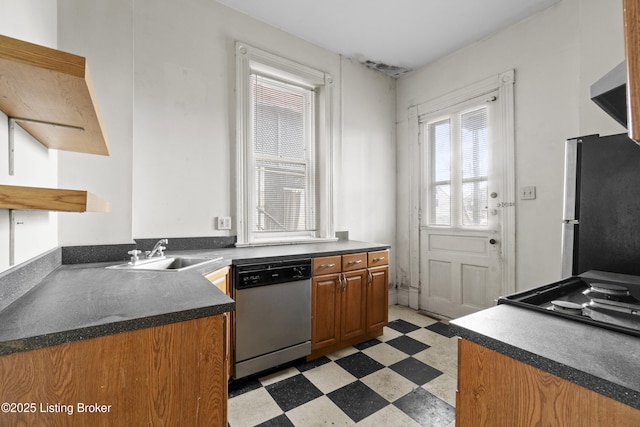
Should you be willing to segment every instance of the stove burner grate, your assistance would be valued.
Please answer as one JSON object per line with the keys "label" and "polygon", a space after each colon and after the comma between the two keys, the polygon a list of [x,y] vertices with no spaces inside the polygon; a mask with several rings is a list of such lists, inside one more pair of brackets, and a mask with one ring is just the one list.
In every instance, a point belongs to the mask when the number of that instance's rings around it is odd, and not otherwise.
{"label": "stove burner grate", "polygon": [[562,300],[551,300],[552,307],[551,305],[551,310],[556,312],[574,315],[583,315],[583,306],[580,304],[574,302]]}

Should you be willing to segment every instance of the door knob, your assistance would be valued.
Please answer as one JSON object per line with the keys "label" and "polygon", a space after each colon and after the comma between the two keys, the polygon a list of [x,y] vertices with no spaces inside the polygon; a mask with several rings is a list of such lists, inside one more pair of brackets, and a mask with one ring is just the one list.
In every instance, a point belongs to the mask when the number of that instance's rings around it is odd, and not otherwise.
{"label": "door knob", "polygon": [[489,240],[489,243],[493,245],[497,243],[497,240],[492,238],[492,239]]}
{"label": "door knob", "polygon": [[490,195],[491,198],[497,198],[498,194],[496,192],[492,192]]}

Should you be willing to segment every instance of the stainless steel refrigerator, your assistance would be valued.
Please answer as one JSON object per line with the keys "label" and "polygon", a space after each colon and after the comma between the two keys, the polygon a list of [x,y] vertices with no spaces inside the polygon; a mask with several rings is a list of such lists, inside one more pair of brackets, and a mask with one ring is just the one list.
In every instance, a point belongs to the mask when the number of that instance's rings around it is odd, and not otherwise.
{"label": "stainless steel refrigerator", "polygon": [[589,270],[599,270],[640,276],[640,147],[625,134],[601,137],[594,135],[567,140],[565,148],[565,167],[562,264],[563,277],[574,276]]}

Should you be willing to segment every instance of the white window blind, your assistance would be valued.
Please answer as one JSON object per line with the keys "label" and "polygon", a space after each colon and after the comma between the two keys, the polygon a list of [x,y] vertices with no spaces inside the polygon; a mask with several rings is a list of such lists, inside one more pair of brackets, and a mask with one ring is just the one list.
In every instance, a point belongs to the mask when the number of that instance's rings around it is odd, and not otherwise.
{"label": "white window blind", "polygon": [[487,145],[488,140],[487,115],[487,108],[483,107],[461,115],[461,160],[462,186],[461,225],[466,226],[486,226],[488,222],[488,177],[487,158],[488,154]]}
{"label": "white window blind", "polygon": [[316,231],[315,197],[315,171],[313,143],[314,127],[314,90],[286,83],[252,73],[250,90],[252,99],[251,117],[254,178],[254,209],[252,229],[254,233],[283,233]]}

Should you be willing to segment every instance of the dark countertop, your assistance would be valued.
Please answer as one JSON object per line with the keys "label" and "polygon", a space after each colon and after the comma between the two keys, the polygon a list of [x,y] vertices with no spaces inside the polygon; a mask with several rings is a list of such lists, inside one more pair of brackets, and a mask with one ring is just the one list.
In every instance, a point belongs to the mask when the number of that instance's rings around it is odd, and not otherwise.
{"label": "dark countertop", "polygon": [[633,336],[538,312],[508,305],[499,305],[476,313],[453,320],[451,324],[459,336],[473,342],[618,401],[640,410],[640,339]]}
{"label": "dark countertop", "polygon": [[[7,354],[96,337],[219,314],[233,310],[236,303],[202,276],[226,266],[261,261],[310,257],[386,249],[387,245],[341,240],[336,242],[294,245],[167,251],[166,256],[177,255],[223,259],[183,271],[136,271],[104,268],[121,262],[111,262],[60,265],[42,278],[26,292],[0,311],[0,355]],[[7,286],[29,270],[29,262],[0,275],[0,288]],[[39,264],[50,264],[37,260]]]}

